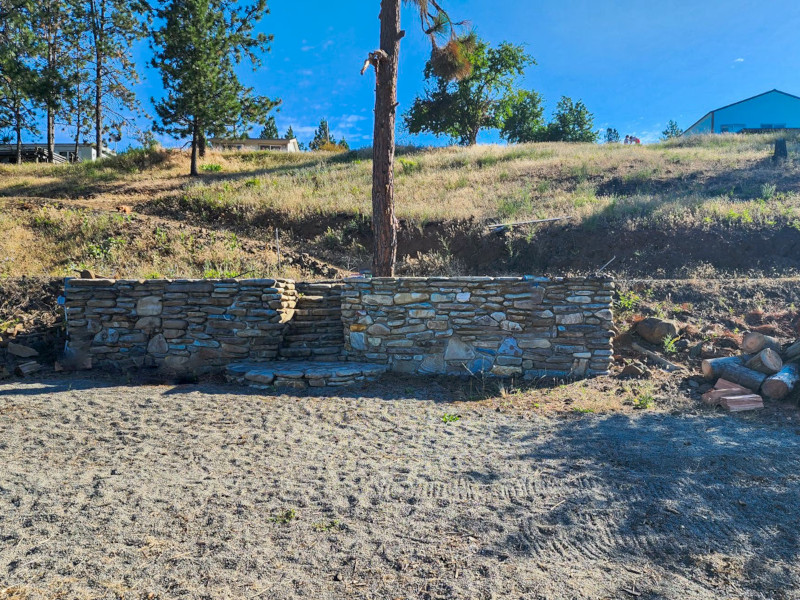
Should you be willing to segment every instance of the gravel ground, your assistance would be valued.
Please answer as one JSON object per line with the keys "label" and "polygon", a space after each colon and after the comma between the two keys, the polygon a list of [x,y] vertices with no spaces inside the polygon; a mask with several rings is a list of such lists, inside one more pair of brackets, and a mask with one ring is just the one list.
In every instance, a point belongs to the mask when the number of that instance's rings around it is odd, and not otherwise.
{"label": "gravel ground", "polygon": [[[800,598],[800,524],[796,510],[800,489],[800,422],[783,414],[720,415],[709,412],[690,416],[643,410],[634,414],[551,416],[479,403],[450,403],[443,383],[381,383],[325,396],[259,395],[223,385],[127,386],[108,381],[66,377],[0,386],[0,598],[268,598],[272,599],[407,598],[533,599],[544,598]],[[460,415],[462,419],[445,424],[444,414]]]}

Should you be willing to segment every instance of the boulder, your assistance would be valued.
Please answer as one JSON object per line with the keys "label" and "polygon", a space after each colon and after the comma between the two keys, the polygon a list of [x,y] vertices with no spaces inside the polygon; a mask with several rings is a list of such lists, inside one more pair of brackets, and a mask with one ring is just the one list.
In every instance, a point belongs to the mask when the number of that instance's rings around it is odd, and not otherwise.
{"label": "boulder", "polygon": [[668,337],[676,337],[680,330],[678,323],[674,321],[662,319],[655,317],[650,317],[641,321],[636,324],[636,332],[645,340],[653,344],[660,345]]}

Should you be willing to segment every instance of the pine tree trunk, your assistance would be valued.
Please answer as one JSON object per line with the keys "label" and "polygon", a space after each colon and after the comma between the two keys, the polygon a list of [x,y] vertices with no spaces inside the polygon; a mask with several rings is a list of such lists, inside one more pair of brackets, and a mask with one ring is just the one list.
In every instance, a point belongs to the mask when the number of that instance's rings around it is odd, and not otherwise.
{"label": "pine tree trunk", "polygon": [[202,128],[202,124],[199,127],[198,137],[199,141],[198,142],[199,146],[198,153],[200,158],[204,158],[206,154],[206,146],[207,144],[205,134]]}
{"label": "pine tree trunk", "polygon": [[51,107],[47,107],[47,159],[48,163],[53,163],[55,151],[54,147],[55,141],[54,143],[55,116],[54,111]]}
{"label": "pine tree trunk", "polygon": [[198,160],[198,129],[196,120],[193,124],[192,136],[191,149],[191,157],[190,176],[194,177],[199,175],[197,166]]}
{"label": "pine tree trunk", "polygon": [[96,51],[95,89],[95,138],[97,159],[102,158],[102,54],[98,44]]}
{"label": "pine tree trunk", "polygon": [[397,94],[397,76],[400,40],[403,34],[400,29],[401,0],[382,0],[380,14],[380,47],[387,57],[376,64],[376,90],[373,144],[373,185],[372,194],[374,250],[373,255],[373,275],[378,276],[393,276],[397,249],[397,223],[394,210],[394,180],[395,130]]}
{"label": "pine tree trunk", "polygon": [[15,122],[16,144],[16,163],[21,166],[22,163],[22,149],[21,126],[21,112],[18,104],[15,108]]}

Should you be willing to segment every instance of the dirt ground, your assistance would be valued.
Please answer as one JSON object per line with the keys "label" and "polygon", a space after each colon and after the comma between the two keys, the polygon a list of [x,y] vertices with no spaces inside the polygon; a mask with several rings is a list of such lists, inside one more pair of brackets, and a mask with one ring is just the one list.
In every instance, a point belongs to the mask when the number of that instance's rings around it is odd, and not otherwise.
{"label": "dirt ground", "polygon": [[610,414],[547,414],[505,402],[453,402],[452,390],[441,382],[390,381],[323,396],[261,395],[225,385],[129,386],[100,379],[64,377],[0,385],[0,598],[173,598],[376,599],[753,598],[800,599],[800,521],[795,510],[800,491],[800,414],[784,407],[738,416],[699,409],[681,413],[659,409]]}

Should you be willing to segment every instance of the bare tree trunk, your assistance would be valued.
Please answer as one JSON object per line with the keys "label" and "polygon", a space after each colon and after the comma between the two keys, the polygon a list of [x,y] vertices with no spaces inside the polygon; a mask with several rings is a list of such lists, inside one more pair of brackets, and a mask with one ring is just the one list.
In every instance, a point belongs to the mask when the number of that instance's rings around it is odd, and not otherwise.
{"label": "bare tree trunk", "polygon": [[99,48],[96,53],[95,89],[95,138],[97,159],[102,158],[102,61],[102,57]]}
{"label": "bare tree trunk", "polygon": [[54,147],[55,141],[54,143],[55,116],[53,108],[48,106],[47,111],[47,161],[53,164],[55,151]]}
{"label": "bare tree trunk", "polygon": [[397,250],[397,223],[394,210],[394,180],[395,130],[397,95],[397,78],[400,41],[404,33],[400,29],[401,0],[382,0],[380,14],[380,49],[386,54],[375,63],[376,75],[376,90],[373,144],[373,187],[372,192],[374,249],[373,258],[373,275],[378,276],[393,276]]}
{"label": "bare tree trunk", "polygon": [[199,175],[197,166],[198,160],[198,128],[196,119],[193,124],[192,136],[191,149],[191,157],[190,176],[194,177]]}
{"label": "bare tree trunk", "polygon": [[15,108],[15,122],[16,144],[16,161],[17,165],[22,165],[22,149],[21,126],[21,112],[18,104]]}

